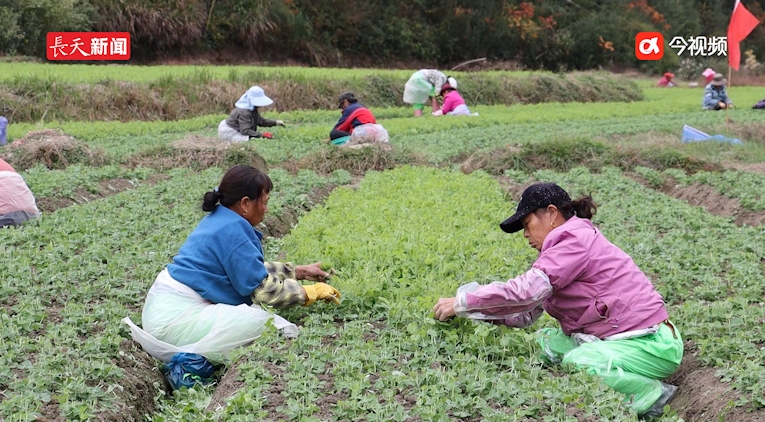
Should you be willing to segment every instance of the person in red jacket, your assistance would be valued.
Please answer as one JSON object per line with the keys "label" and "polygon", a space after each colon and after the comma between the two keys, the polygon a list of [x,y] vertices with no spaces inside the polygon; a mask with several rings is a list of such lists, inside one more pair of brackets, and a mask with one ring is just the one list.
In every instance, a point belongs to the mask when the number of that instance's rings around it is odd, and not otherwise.
{"label": "person in red jacket", "polygon": [[656,85],[658,87],[672,87],[676,86],[676,83],[671,80],[676,76],[672,73],[668,72],[663,75],[663,76]]}
{"label": "person in red jacket", "polygon": [[338,100],[339,104],[339,108],[343,110],[342,115],[337,123],[330,132],[330,140],[333,140],[351,135],[355,127],[365,124],[377,124],[376,120],[371,111],[359,103],[353,92],[348,91],[341,94]]}

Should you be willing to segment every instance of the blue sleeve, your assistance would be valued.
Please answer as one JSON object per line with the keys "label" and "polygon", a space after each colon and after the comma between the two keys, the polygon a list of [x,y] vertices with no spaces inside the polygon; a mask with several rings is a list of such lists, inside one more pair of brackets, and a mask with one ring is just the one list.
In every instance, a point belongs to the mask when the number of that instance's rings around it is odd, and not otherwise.
{"label": "blue sleeve", "polygon": [[708,87],[705,91],[703,102],[703,105],[709,107],[713,107],[717,105],[719,101],[714,94],[713,89],[714,88]]}
{"label": "blue sleeve", "polygon": [[262,252],[249,240],[245,240],[233,249],[224,263],[226,273],[228,276],[232,286],[236,292],[243,296],[250,296],[266,277],[268,273],[264,264],[264,258]]}
{"label": "blue sleeve", "polygon": [[343,109],[342,115],[338,121],[338,122],[333,128],[334,131],[336,129],[345,122],[352,112],[351,110],[350,112],[351,107],[347,107],[344,111]]}
{"label": "blue sleeve", "polygon": [[729,104],[730,104],[730,100],[727,94],[727,88],[723,88],[722,92],[721,93],[721,98],[724,103]]}

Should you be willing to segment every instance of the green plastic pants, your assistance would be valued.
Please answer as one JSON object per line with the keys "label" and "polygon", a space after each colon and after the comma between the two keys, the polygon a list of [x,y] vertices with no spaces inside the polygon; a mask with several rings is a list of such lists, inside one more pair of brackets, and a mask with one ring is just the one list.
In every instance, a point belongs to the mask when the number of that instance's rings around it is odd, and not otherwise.
{"label": "green plastic pants", "polygon": [[660,380],[667,378],[673,374],[679,366],[683,355],[683,342],[679,330],[675,327],[675,336],[668,325],[661,323],[659,331],[655,334],[632,339],[584,343],[578,346],[576,341],[563,333],[561,329],[545,328],[537,331],[537,339],[544,352],[543,359],[549,363],[561,363],[576,370],[584,370],[589,374],[601,377],[604,383],[616,391],[626,395],[625,402],[638,414],[645,413],[660,396],[662,392]]}
{"label": "green plastic pants", "polygon": [[[415,110],[424,110],[425,106],[425,104],[423,103],[416,103],[412,105]],[[431,97],[435,97],[435,87],[432,85],[430,85],[430,92],[429,96]]]}

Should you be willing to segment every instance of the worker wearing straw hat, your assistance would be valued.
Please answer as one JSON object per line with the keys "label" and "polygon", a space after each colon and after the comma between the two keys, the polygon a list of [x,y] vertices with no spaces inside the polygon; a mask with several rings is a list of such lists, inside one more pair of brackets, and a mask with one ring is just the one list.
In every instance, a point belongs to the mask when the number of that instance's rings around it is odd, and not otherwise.
{"label": "worker wearing straw hat", "polygon": [[718,110],[732,108],[733,105],[728,96],[726,87],[727,81],[723,74],[717,72],[711,82],[706,86],[702,104],[702,110]]}

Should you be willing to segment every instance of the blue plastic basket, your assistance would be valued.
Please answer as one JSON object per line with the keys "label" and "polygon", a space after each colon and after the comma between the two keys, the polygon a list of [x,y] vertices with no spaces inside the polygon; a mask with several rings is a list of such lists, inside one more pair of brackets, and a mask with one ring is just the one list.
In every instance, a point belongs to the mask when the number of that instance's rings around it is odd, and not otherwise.
{"label": "blue plastic basket", "polygon": [[732,138],[726,137],[722,135],[710,135],[703,132],[688,125],[684,125],[683,129],[682,138],[682,143],[698,142],[709,141],[713,140],[723,142],[727,142],[732,144],[743,145],[742,141],[736,138]]}

